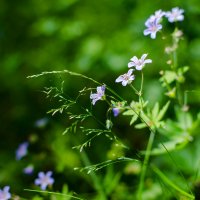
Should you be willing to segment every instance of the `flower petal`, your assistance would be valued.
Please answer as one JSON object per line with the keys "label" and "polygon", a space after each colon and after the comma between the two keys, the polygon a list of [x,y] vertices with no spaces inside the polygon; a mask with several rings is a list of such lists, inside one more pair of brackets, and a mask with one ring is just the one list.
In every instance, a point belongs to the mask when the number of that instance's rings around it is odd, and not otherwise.
{"label": "flower petal", "polygon": [[143,54],[141,58],[142,61],[144,61],[148,54]]}
{"label": "flower petal", "polygon": [[136,65],[135,64],[134,62],[129,62],[128,64],[128,68],[130,68]]}
{"label": "flower petal", "polygon": [[47,184],[41,184],[41,188],[42,190],[46,190]]}
{"label": "flower petal", "polygon": [[139,61],[137,57],[135,56],[130,59],[130,60],[134,62],[135,63],[137,63]]}
{"label": "flower petal", "polygon": [[132,76],[131,75],[133,71],[133,69],[130,69],[127,74],[128,76]]}
{"label": "flower petal", "polygon": [[44,172],[39,172],[38,175],[39,178],[43,178],[45,176]]}
{"label": "flower petal", "polygon": [[138,65],[137,67],[136,65],[136,70],[140,71],[141,69],[142,71],[143,67],[142,65]]}
{"label": "flower petal", "polygon": [[51,176],[53,172],[52,171],[48,171],[46,174],[46,176],[50,177]]}
{"label": "flower petal", "polygon": [[149,29],[145,29],[143,32],[143,33],[145,36],[151,34],[151,31]]}
{"label": "flower petal", "polygon": [[150,59],[148,59],[144,61],[145,65],[147,63],[152,63],[152,60]]}
{"label": "flower petal", "polygon": [[122,80],[122,85],[125,86],[129,83],[127,82],[129,81],[125,80],[123,82]]}
{"label": "flower petal", "polygon": [[120,82],[124,81],[124,79],[123,75],[121,75],[114,81],[116,82]]}
{"label": "flower petal", "polygon": [[9,186],[5,186],[3,189],[4,192],[8,192],[10,188]]}
{"label": "flower petal", "polygon": [[40,185],[41,184],[41,180],[39,179],[35,179],[35,183],[34,181],[35,185]]}

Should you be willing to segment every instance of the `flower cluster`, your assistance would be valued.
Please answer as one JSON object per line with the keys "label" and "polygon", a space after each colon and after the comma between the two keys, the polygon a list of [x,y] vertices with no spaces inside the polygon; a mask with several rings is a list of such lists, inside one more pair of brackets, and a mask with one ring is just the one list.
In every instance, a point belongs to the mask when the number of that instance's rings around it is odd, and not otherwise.
{"label": "flower cluster", "polygon": [[176,22],[179,21],[183,21],[184,19],[184,14],[183,16],[184,10],[182,9],[180,9],[177,7],[173,8],[171,9],[173,10],[165,12],[161,10],[156,11],[154,14],[149,17],[145,23],[146,29],[144,31],[144,35],[150,35],[151,38],[154,39],[156,38],[156,33],[162,29],[162,25],[160,24],[162,20],[162,17],[166,17],[170,23]]}
{"label": "flower cluster", "polygon": [[[140,71],[141,70],[144,68],[145,64],[150,63],[152,63],[152,60],[150,59],[146,59],[147,55],[148,54],[143,54],[139,60],[136,56],[135,56],[130,59],[132,61],[128,63],[128,68],[135,67],[135,69]],[[128,84],[130,84],[135,78],[135,76],[131,73],[135,70],[133,69],[131,69],[127,72],[129,73],[126,73],[122,75],[121,75],[117,78],[115,82],[122,82],[122,85],[125,86]]]}
{"label": "flower cluster", "polygon": [[[54,183],[54,179],[51,177],[53,172],[49,171],[45,174],[44,172],[39,172],[38,174],[38,178],[35,179],[35,185],[40,185],[40,188],[43,190],[45,190],[48,185],[52,185]],[[27,155],[28,151],[29,142],[26,141],[26,142],[21,143],[18,147],[16,151],[16,159],[19,160],[23,158],[23,157]],[[0,200],[6,200],[10,198],[11,196],[9,192],[9,187],[7,186],[2,190],[0,190]],[[32,174],[34,170],[34,166],[32,164],[28,164],[23,170],[23,173],[29,175],[31,175]]]}
{"label": "flower cluster", "polygon": [[[124,74],[119,76],[115,81],[117,83],[121,82],[122,84],[122,86],[128,86],[126,85],[133,83],[131,82],[135,79],[135,75],[131,73],[135,70],[141,71],[144,68],[146,64],[152,63],[152,60],[150,59],[146,59],[146,58],[148,54],[143,54],[140,59],[135,56],[133,56],[128,64],[128,68],[130,68],[134,67],[136,69],[129,69],[127,73]],[[91,101],[92,99],[92,104],[95,105],[95,103],[99,100],[105,100],[105,85],[101,86],[98,86],[97,88],[97,92],[95,93],[91,93],[90,96]],[[112,108],[113,114],[115,117],[119,115],[119,114],[122,110],[123,106],[123,103],[119,102],[118,103],[112,102]]]}
{"label": "flower cluster", "polygon": [[[163,25],[159,24],[162,22],[162,18],[165,16],[168,20],[168,21],[172,23],[173,22],[180,21],[184,20],[184,14],[183,16],[184,10],[182,9],[178,9],[180,8],[176,7],[171,10],[166,12],[161,10],[161,9],[157,11],[146,20],[145,24],[146,28],[144,31],[144,35],[151,35],[149,36],[153,39],[157,38],[156,37],[157,32],[161,30]],[[128,68],[134,67],[136,69],[129,69],[127,73],[121,75],[114,81],[117,83],[121,82],[123,86],[126,86],[132,83],[132,82],[135,78],[135,76],[133,73],[134,70],[142,70],[146,64],[152,63],[152,59],[146,59],[146,58],[148,54],[143,54],[139,60],[136,56],[135,56],[130,59],[132,61],[128,63]],[[105,85],[97,87],[97,92],[95,93],[91,93],[90,96],[91,101],[92,99],[92,104],[95,105],[95,103],[99,100],[104,100],[105,98]],[[114,107],[113,110],[114,116],[118,115],[120,111],[118,108]]]}

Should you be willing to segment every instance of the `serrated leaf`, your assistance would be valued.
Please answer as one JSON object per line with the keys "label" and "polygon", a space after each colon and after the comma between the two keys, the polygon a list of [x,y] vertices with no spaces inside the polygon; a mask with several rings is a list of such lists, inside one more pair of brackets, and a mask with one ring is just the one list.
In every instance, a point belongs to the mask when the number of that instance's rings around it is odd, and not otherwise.
{"label": "serrated leaf", "polygon": [[135,116],[134,114],[131,120],[130,123],[131,126],[138,118],[138,115],[135,114]]}
{"label": "serrated leaf", "polygon": [[160,121],[162,119],[168,108],[170,103],[170,101],[168,101],[165,105],[164,107],[163,105],[163,107],[160,111],[157,117],[157,121]]}

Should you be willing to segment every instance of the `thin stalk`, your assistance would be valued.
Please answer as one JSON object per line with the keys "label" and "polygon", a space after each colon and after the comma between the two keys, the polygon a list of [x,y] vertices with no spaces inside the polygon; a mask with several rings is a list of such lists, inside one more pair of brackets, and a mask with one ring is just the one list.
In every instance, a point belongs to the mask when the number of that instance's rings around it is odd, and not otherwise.
{"label": "thin stalk", "polygon": [[142,95],[143,87],[144,79],[143,72],[141,72],[141,82],[140,95]]}
{"label": "thin stalk", "polygon": [[151,152],[151,150],[152,148],[155,135],[155,133],[153,130],[150,134],[149,140],[148,142],[146,151],[144,161],[143,163],[141,172],[139,185],[137,193],[137,200],[142,200],[142,193],[144,185],[144,180],[146,175],[147,167],[148,165]]}
{"label": "thin stalk", "polygon": [[[66,197],[71,199],[84,200],[86,199],[81,198],[71,195],[61,193],[55,192],[46,191],[40,190],[25,189],[24,188],[25,191],[32,192],[42,193],[46,194],[50,194],[60,196]],[[20,199],[24,200],[22,199],[26,200],[25,199],[20,197]]]}
{"label": "thin stalk", "polygon": [[[95,188],[96,188],[99,193],[101,197],[101,200],[106,200],[107,198],[102,186],[102,185],[99,179],[95,173],[93,172],[91,172],[90,175],[94,183]],[[81,157],[85,166],[90,166],[91,164],[87,155],[83,150],[80,155],[81,155]]]}
{"label": "thin stalk", "polygon": [[[39,74],[29,76],[26,78],[35,78],[46,75],[51,74],[68,74],[74,76],[80,77],[86,79],[87,79],[99,85],[101,85],[103,84],[95,80],[94,79],[79,73],[73,72],[68,70],[64,70],[62,71],[46,71]],[[106,86],[107,90],[109,91],[121,100],[123,99],[114,91],[110,88]]]}
{"label": "thin stalk", "polygon": [[[182,97],[181,92],[180,85],[178,81],[176,81],[177,96],[177,98],[179,105],[182,105]],[[176,67],[177,69],[178,62],[176,49],[175,51],[174,49],[173,54],[173,69],[176,73],[177,72]]]}
{"label": "thin stalk", "polygon": [[172,181],[168,179],[168,177],[164,175],[165,174],[161,172],[157,167],[153,166],[152,167],[153,171],[167,184],[177,191],[181,194],[191,199],[195,199],[195,197],[193,195],[188,193],[183,190],[173,182]]}
{"label": "thin stalk", "polygon": [[130,86],[136,94],[136,95],[140,96],[140,93],[131,83]]}
{"label": "thin stalk", "polygon": [[178,64],[177,58],[177,54],[175,49],[173,52],[173,69],[175,70],[177,67],[177,62]]}

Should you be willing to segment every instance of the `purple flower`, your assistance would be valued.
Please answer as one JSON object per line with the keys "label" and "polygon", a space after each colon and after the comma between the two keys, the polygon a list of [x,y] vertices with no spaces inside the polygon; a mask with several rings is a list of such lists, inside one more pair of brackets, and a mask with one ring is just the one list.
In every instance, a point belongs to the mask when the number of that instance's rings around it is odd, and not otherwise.
{"label": "purple flower", "polygon": [[2,191],[0,188],[0,200],[7,200],[11,198],[11,195],[9,191],[10,187],[9,186],[5,186]]}
{"label": "purple flower", "polygon": [[40,118],[42,119],[38,119],[35,123],[35,126],[38,128],[43,128],[47,125],[48,121],[48,119],[46,118]]}
{"label": "purple flower", "polygon": [[27,155],[27,150],[29,143],[27,142],[23,142],[25,143],[21,143],[18,147],[16,151],[16,159],[19,160],[23,157]]}
{"label": "purple flower", "polygon": [[29,165],[23,169],[23,171],[24,173],[29,175],[33,173],[34,169],[34,166],[33,165]]}
{"label": "purple flower", "polygon": [[120,111],[120,109],[116,107],[112,109],[114,117],[117,117],[119,115]]}
{"label": "purple flower", "polygon": [[102,86],[97,87],[97,93],[91,94],[90,95],[90,99],[92,99],[92,104],[95,105],[96,101],[101,100],[104,98],[105,94],[105,90],[106,86],[104,85]]}
{"label": "purple flower", "polygon": [[118,82],[116,83],[121,82],[122,82],[122,85],[125,86],[128,84],[129,84],[136,78],[134,77],[136,76],[132,75],[133,69],[131,69],[127,72],[129,73],[126,73],[122,75],[121,75],[117,78],[115,82]]}
{"label": "purple flower", "polygon": [[162,29],[162,25],[160,24],[159,23],[160,19],[156,19],[157,18],[153,19],[149,19],[145,22],[145,26],[148,28],[144,30],[144,34],[145,36],[150,34],[150,37],[153,39],[157,38],[156,37],[156,33],[160,30]]}
{"label": "purple flower", "polygon": [[157,20],[157,22],[160,22],[163,16],[165,16],[166,13],[160,9],[160,10],[155,11],[154,15],[152,15],[148,18],[150,19],[147,19],[146,23],[148,21],[154,22],[152,21]]}
{"label": "purple flower", "polygon": [[38,173],[38,177],[39,178],[35,179],[35,185],[40,185],[40,186],[42,190],[46,190],[46,188],[48,185],[52,185],[54,183],[54,179],[51,177],[52,173],[52,171],[49,171],[45,174],[44,172],[40,172]]}
{"label": "purple flower", "polygon": [[145,61],[145,57],[146,58],[148,54],[143,54],[141,58],[139,59],[135,56],[130,59],[132,61],[128,63],[128,67],[130,68],[131,67],[135,67],[137,71],[138,70],[142,70],[145,65],[145,64],[150,63],[152,63],[152,60],[150,59],[146,59]]}
{"label": "purple flower", "polygon": [[183,16],[184,10],[182,9],[177,8],[179,7],[174,7],[176,8],[172,8],[171,13],[170,11],[165,13],[167,14],[165,15],[168,19],[168,21],[172,23],[173,22],[179,21],[183,21],[184,19],[184,14]]}

